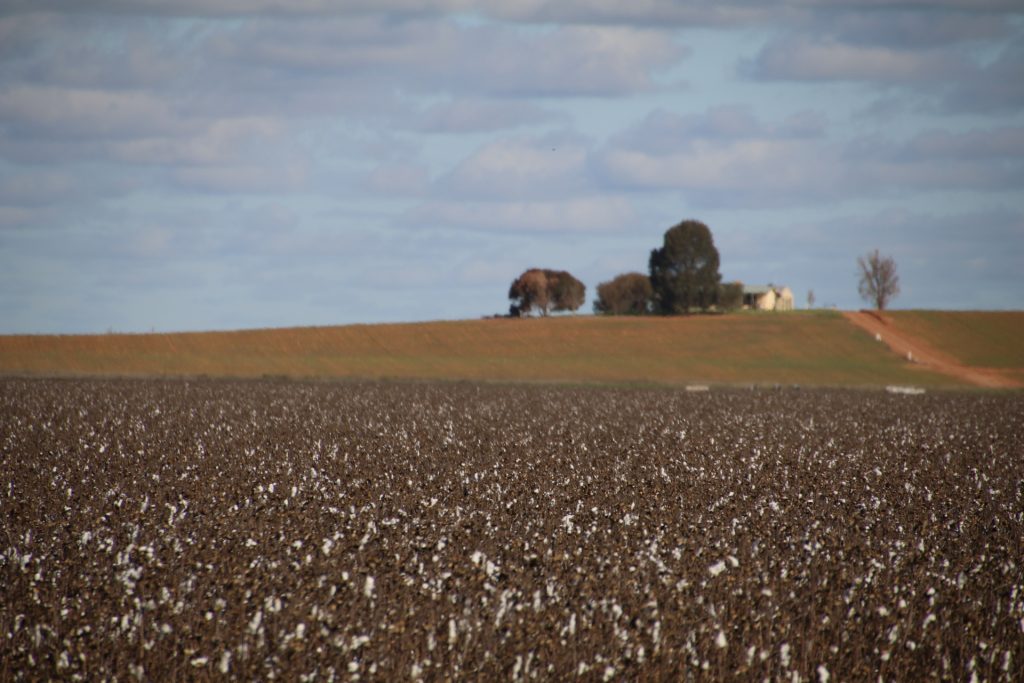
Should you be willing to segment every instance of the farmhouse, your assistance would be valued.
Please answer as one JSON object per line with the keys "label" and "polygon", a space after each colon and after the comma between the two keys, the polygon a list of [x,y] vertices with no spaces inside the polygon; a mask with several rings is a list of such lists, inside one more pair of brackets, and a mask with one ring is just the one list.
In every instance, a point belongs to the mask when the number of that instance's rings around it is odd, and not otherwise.
{"label": "farmhouse", "polygon": [[790,311],[794,308],[792,291],[788,287],[769,284],[767,285],[743,285],[743,307],[756,310],[773,311]]}

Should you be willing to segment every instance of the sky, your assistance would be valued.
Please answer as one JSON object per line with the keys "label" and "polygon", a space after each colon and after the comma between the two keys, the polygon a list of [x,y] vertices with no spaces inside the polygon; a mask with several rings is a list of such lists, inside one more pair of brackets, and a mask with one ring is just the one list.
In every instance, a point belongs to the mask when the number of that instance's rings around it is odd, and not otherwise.
{"label": "sky", "polygon": [[587,284],[587,314],[598,284],[626,271],[643,271],[667,229],[687,218],[702,220],[713,232],[724,281],[790,286],[801,309],[813,289],[816,305],[858,309],[857,257],[876,248],[897,262],[902,288],[894,308],[1021,309],[1024,287],[1024,7],[1019,0],[726,0],[715,2],[588,0],[0,0],[0,334],[136,332],[252,328],[473,318],[507,311],[509,283],[530,266],[567,270]]}

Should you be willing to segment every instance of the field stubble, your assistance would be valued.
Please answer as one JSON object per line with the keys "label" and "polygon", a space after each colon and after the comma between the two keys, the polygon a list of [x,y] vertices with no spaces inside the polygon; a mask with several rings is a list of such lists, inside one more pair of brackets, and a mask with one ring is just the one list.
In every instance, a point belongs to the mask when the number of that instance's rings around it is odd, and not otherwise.
{"label": "field stubble", "polygon": [[13,380],[0,380],[0,526],[0,679],[176,679],[395,680],[799,678],[806,680],[1020,679],[1024,670],[1024,399],[1015,395],[932,394],[912,397],[850,391],[725,391],[700,394],[660,390],[413,384],[186,381]]}

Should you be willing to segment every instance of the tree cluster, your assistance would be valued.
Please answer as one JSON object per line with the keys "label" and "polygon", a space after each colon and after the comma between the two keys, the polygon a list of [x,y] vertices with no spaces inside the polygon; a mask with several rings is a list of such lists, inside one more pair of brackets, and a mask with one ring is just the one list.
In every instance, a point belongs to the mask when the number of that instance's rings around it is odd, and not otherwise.
{"label": "tree cluster", "polygon": [[517,317],[536,311],[544,317],[552,312],[577,310],[585,301],[585,285],[579,280],[566,271],[532,268],[527,270],[512,282],[508,296],[512,303],[510,307],[510,316]]}
{"label": "tree cluster", "polygon": [[[721,283],[719,254],[708,226],[697,220],[687,219],[665,231],[662,247],[651,250],[647,275],[637,272],[624,273],[597,286],[598,299],[594,302],[594,313],[610,315],[641,315],[653,313],[664,315],[687,314],[712,310],[735,310],[743,305],[743,285],[738,282]],[[510,315],[516,317],[536,311],[544,317],[553,311],[576,311],[585,299],[585,285],[567,272],[533,268],[526,271],[513,281],[509,291]],[[881,311],[899,292],[899,281],[894,260],[882,256],[877,249],[858,259],[860,277],[859,292]],[[808,306],[813,307],[813,292],[808,293]]]}
{"label": "tree cluster", "polygon": [[710,230],[704,223],[694,220],[685,220],[666,231],[662,247],[651,250],[648,274],[626,273],[598,286],[598,299],[594,305],[595,313],[616,315],[656,313],[666,315],[691,313],[696,310],[702,311],[738,308],[742,303],[742,285],[735,283],[722,284],[719,269],[719,255]]}
{"label": "tree cluster", "polygon": [[596,313],[615,315],[642,315],[650,312],[653,293],[650,278],[646,275],[636,272],[621,274],[610,281],[599,284],[597,288],[598,299],[594,302],[594,309]]}

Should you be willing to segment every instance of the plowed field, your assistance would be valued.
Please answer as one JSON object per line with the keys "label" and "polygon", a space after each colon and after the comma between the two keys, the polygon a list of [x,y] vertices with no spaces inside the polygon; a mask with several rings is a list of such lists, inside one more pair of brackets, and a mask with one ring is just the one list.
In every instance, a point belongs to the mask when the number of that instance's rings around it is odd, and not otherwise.
{"label": "plowed field", "polygon": [[137,680],[676,680],[685,679],[862,680],[1021,680],[1024,671],[1024,397],[1011,394],[930,394],[915,396],[836,390],[737,390],[703,393],[657,390],[412,384],[151,380],[6,380],[0,390],[0,680]]}

